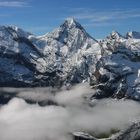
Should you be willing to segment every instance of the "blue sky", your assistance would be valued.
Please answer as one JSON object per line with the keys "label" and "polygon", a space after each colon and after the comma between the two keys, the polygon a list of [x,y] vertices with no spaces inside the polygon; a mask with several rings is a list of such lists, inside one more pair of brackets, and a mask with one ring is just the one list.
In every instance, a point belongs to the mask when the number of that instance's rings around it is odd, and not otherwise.
{"label": "blue sky", "polygon": [[140,0],[0,0],[0,25],[15,25],[20,27],[37,35],[42,35],[53,30],[53,29],[57,27],[64,22],[65,19],[69,17],[73,17],[83,25],[89,34],[96,38],[103,38],[107,35],[114,29],[124,35],[127,31],[137,30],[135,31],[140,31]]}

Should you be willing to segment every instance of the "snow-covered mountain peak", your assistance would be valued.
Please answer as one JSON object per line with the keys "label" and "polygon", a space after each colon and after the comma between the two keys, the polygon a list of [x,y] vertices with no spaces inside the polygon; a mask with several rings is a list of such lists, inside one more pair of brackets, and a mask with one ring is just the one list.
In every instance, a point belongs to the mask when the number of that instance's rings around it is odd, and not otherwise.
{"label": "snow-covered mountain peak", "polygon": [[82,26],[82,25],[73,18],[67,18],[60,26],[51,32],[46,34],[47,35],[40,36],[39,39],[46,39],[47,41],[48,37],[50,39],[55,39],[60,42],[63,43],[65,43],[67,39],[68,38],[70,37],[72,39],[76,39],[73,37],[77,36],[81,38],[84,34],[84,37],[88,38],[92,38],[96,43],[98,41],[96,40],[89,35]]}
{"label": "snow-covered mountain peak", "polygon": [[77,23],[76,22],[74,18],[68,18],[64,21],[66,22],[70,25]]}
{"label": "snow-covered mountain peak", "polygon": [[5,34],[8,38],[8,36],[13,38],[24,37],[26,38],[31,35],[31,33],[24,31],[20,28],[19,28],[16,26],[0,26],[0,36],[5,36]]}
{"label": "snow-covered mountain peak", "polygon": [[110,35],[110,36],[112,39],[116,39],[123,38],[123,36],[119,33],[116,31],[112,31]]}
{"label": "snow-covered mountain peak", "polygon": [[79,23],[73,18],[67,18],[61,26],[61,27],[70,29],[71,28],[78,28],[83,29],[83,28],[80,23]]}
{"label": "snow-covered mountain peak", "polygon": [[79,22],[78,22],[73,18],[68,18],[63,22],[65,23],[61,24],[57,29],[56,28],[53,32],[46,34],[47,39],[49,37],[54,38],[60,41],[61,42],[65,43],[66,42],[70,39],[71,41],[71,39],[74,40],[75,40],[77,37],[79,41],[80,37],[81,39],[88,38],[92,38],[96,43],[97,41],[90,36],[81,25]]}
{"label": "snow-covered mountain peak", "polygon": [[33,34],[30,34],[32,33],[27,32],[16,26],[7,26],[7,27],[11,32],[15,32],[19,37],[27,37]]}
{"label": "snow-covered mountain peak", "polygon": [[127,40],[128,39],[131,38],[136,39],[140,39],[140,32],[132,31],[130,33],[129,31],[126,35]]}
{"label": "snow-covered mountain peak", "polygon": [[81,25],[76,21],[72,18],[69,18],[65,20],[64,23],[57,28],[53,31],[49,33],[44,36],[40,37],[35,41],[32,43],[36,45],[36,46],[40,46],[41,49],[42,47],[43,54],[48,54],[48,53],[51,49],[51,54],[53,51],[55,56],[55,54],[59,54],[61,56],[70,56],[78,52],[79,49],[84,49],[84,50],[93,46],[97,41],[89,35]]}

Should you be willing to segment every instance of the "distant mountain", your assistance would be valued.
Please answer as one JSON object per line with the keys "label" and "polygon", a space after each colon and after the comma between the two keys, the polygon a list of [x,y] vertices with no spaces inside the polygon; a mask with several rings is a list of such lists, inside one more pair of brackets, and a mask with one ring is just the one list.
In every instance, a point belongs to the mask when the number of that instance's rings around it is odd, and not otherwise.
{"label": "distant mountain", "polygon": [[119,33],[116,31],[112,31],[108,37],[108,38],[113,39],[115,39],[126,38],[124,37]]}
{"label": "distant mountain", "polygon": [[129,32],[126,34],[126,38],[129,39],[129,38],[136,39],[140,39],[140,32],[132,31],[133,32]]}

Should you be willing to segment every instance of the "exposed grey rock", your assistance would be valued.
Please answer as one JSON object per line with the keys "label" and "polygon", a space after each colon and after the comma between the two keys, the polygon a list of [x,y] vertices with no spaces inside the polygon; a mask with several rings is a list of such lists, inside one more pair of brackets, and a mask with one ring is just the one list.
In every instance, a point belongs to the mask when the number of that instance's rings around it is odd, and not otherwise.
{"label": "exposed grey rock", "polygon": [[73,140],[97,140],[97,139],[90,135],[86,133],[80,132],[74,132],[73,135]]}
{"label": "exposed grey rock", "polygon": [[123,130],[117,134],[112,136],[106,140],[139,140],[140,138],[140,122],[136,122],[134,123],[127,128],[128,129]]}

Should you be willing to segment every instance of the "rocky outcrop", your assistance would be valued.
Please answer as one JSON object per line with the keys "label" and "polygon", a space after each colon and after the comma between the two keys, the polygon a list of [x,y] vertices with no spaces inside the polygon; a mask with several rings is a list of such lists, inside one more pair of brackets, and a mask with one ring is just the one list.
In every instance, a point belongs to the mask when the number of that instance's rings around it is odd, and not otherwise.
{"label": "rocky outcrop", "polygon": [[76,132],[74,133],[73,134],[73,140],[97,140],[97,139],[87,133],[81,132]]}
{"label": "rocky outcrop", "polygon": [[72,139],[75,140],[139,140],[140,138],[140,122],[136,122],[132,124],[127,128],[126,129],[116,133],[117,134],[111,134],[113,135],[108,138],[104,138],[98,139],[100,138],[95,138],[89,134],[87,133],[81,132],[77,132],[73,133],[74,138]]}

